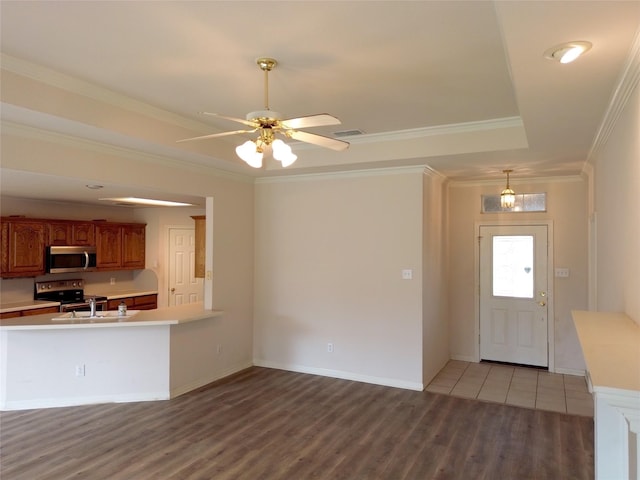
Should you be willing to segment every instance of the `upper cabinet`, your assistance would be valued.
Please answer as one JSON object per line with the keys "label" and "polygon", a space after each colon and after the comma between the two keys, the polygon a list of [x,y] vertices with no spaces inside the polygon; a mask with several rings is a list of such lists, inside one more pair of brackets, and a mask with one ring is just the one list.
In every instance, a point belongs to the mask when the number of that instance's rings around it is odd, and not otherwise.
{"label": "upper cabinet", "polygon": [[45,274],[45,250],[47,245],[63,245],[96,246],[98,270],[127,270],[145,268],[145,224],[100,222],[36,219],[30,219],[19,217],[2,217],[1,225],[0,268],[0,278],[21,277],[33,277]]}
{"label": "upper cabinet", "polygon": [[3,218],[1,233],[2,242],[1,249],[1,277],[24,277],[45,274],[45,248],[47,237],[47,231],[43,222],[18,219],[5,222]]}
{"label": "upper cabinet", "polygon": [[120,224],[106,223],[96,225],[97,268],[100,270],[144,269],[145,265],[145,224]]}
{"label": "upper cabinet", "polygon": [[95,235],[95,225],[90,222],[60,221],[48,222],[48,231],[49,237],[48,245],[65,245],[88,246],[96,246]]}

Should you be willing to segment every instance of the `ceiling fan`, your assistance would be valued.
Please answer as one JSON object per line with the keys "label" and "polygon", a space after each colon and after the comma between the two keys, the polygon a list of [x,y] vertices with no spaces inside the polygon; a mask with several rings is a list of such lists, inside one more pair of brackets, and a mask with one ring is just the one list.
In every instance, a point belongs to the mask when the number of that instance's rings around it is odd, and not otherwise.
{"label": "ceiling fan", "polygon": [[254,168],[261,168],[264,151],[271,150],[273,158],[281,162],[283,167],[290,166],[298,157],[292,153],[291,148],[280,139],[276,138],[276,134],[292,139],[339,151],[349,148],[349,142],[299,130],[305,128],[341,124],[340,120],[333,116],[325,113],[311,115],[289,119],[283,119],[280,113],[270,110],[268,95],[268,74],[277,64],[277,60],[270,58],[257,58],[256,63],[264,73],[264,109],[248,113],[244,119],[207,112],[200,112],[205,115],[215,116],[243,124],[251,128],[211,134],[177,141],[180,142],[201,140],[238,134],[258,132],[258,138],[254,141],[249,140],[236,148],[237,155]]}

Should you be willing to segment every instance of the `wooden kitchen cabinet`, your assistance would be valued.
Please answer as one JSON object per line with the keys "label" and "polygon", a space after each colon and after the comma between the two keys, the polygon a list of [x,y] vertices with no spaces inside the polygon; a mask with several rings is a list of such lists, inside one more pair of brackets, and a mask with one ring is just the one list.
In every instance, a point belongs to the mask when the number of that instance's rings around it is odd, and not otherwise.
{"label": "wooden kitchen cabinet", "polygon": [[66,245],[89,246],[95,246],[95,227],[93,223],[89,222],[63,221],[48,222],[48,245]]}
{"label": "wooden kitchen cabinet", "polygon": [[204,215],[190,217],[195,220],[195,263],[194,278],[205,278],[205,263],[206,219],[206,215]]}
{"label": "wooden kitchen cabinet", "polygon": [[145,225],[138,224],[136,225],[124,225],[122,228],[122,267],[128,269],[145,269]]}
{"label": "wooden kitchen cabinet", "polygon": [[97,269],[113,270],[122,268],[122,232],[120,224],[100,224],[96,226]]}
{"label": "wooden kitchen cabinet", "polygon": [[44,314],[55,314],[60,312],[59,307],[43,307],[45,308],[41,308],[25,310],[21,311],[21,316],[28,316]]}
{"label": "wooden kitchen cabinet", "polygon": [[146,225],[142,224],[122,224],[106,223],[96,225],[97,269],[104,270],[144,269],[145,265],[145,231]]}
{"label": "wooden kitchen cabinet", "polygon": [[4,217],[2,221],[2,242],[1,249],[2,260],[0,264],[2,268],[1,274],[2,278],[19,277],[34,277],[45,273],[45,248],[47,237],[46,224],[38,220],[15,219]]}
{"label": "wooden kitchen cabinet", "polygon": [[107,306],[107,310],[117,310],[120,303],[124,301],[128,309],[137,310],[149,310],[157,308],[157,294],[151,294],[147,295],[143,295],[123,298],[109,300]]}
{"label": "wooden kitchen cabinet", "polygon": [[49,245],[62,245],[97,246],[97,270],[128,270],[145,268],[145,224],[66,220],[60,219],[29,219],[21,217],[1,217],[0,278],[33,277],[45,274],[45,247]]}
{"label": "wooden kitchen cabinet", "polygon": [[14,318],[28,316],[44,314],[54,314],[59,313],[59,307],[44,307],[42,308],[31,309],[1,313],[0,314],[0,319]]}

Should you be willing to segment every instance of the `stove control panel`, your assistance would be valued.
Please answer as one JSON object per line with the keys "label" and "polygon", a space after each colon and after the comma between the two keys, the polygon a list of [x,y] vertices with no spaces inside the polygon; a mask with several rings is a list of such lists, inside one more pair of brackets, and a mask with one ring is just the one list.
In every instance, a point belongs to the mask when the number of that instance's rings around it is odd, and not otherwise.
{"label": "stove control panel", "polygon": [[36,282],[35,286],[36,292],[60,291],[82,289],[84,288],[84,281],[81,279],[75,279],[73,280],[51,281],[40,282]]}

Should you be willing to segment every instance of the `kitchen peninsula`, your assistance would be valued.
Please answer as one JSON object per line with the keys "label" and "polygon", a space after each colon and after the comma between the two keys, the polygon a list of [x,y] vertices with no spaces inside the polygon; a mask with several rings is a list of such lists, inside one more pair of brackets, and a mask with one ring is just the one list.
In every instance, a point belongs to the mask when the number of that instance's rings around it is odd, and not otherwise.
{"label": "kitchen peninsula", "polygon": [[[215,368],[222,347],[214,334],[216,323],[222,321],[223,312],[204,309],[202,302],[139,312],[125,320],[114,317],[55,320],[60,314],[46,314],[0,320],[0,410],[14,410],[78,405],[111,402],[127,402],[169,399],[221,378],[219,366]],[[215,378],[211,372],[219,372]]]}

